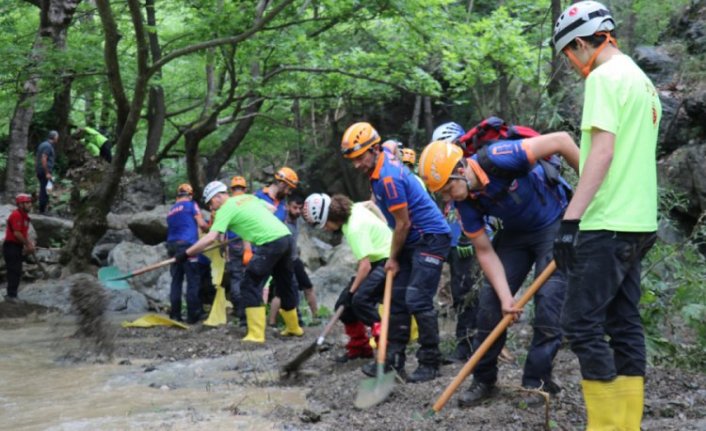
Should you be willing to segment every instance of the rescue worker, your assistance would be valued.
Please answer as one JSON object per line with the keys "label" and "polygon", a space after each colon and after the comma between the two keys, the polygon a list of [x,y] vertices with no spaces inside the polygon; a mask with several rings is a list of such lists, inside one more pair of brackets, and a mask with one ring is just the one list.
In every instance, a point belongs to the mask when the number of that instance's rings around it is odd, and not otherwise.
{"label": "rescue worker", "polygon": [[[193,190],[189,183],[178,185],[176,199],[167,216],[167,240],[166,245],[170,258],[183,251],[198,241],[199,229],[207,231],[207,225],[202,216],[199,206],[193,199]],[[182,321],[182,290],[185,277],[186,283],[187,323],[194,324],[206,317],[199,296],[200,282],[196,255],[184,263],[175,262],[170,267],[170,273],[172,278],[170,290],[170,301],[171,307],[170,318],[177,321]]]}
{"label": "rescue worker", "polygon": [[642,421],[646,359],[644,334],[639,311],[641,262],[656,240],[658,195],[656,164],[656,149],[661,111],[660,99],[652,82],[638,66],[618,49],[614,34],[615,22],[609,10],[597,1],[581,1],[568,7],[556,22],[552,39],[556,51],[566,56],[575,70],[585,78],[585,90],[581,128],[580,175],[575,194],[566,211],[555,241],[554,251],[557,265],[568,270],[568,287],[562,318],[562,327],[573,351],[579,360],[589,430],[609,429],[639,431]]}
{"label": "rescue worker", "polygon": [[[470,238],[486,280],[480,292],[476,334],[473,340],[473,348],[477,349],[506,313],[518,317],[522,310],[515,308],[514,295],[520,288],[533,266],[537,276],[552,260],[552,246],[567,200],[566,190],[562,184],[549,184],[544,169],[536,160],[557,152],[564,156],[574,169],[578,169],[578,149],[567,133],[554,133],[534,138],[517,141],[501,141],[487,147],[487,160],[480,159],[478,153],[466,159],[461,148],[446,141],[434,141],[424,149],[420,158],[420,172],[431,192],[440,192],[444,200],[454,200],[464,233]],[[529,347],[521,385],[526,388],[541,388],[553,395],[561,389],[552,380],[552,363],[561,343],[559,316],[565,289],[565,279],[561,273],[555,272],[534,297],[535,309],[533,338]],[[476,405],[493,394],[498,371],[497,360],[505,341],[504,332],[477,365],[471,387],[459,398],[459,406],[466,407]],[[496,233],[492,245],[487,233],[485,215],[495,216],[502,221],[504,227]],[[538,400],[528,395],[528,404],[538,404]]]}
{"label": "rescue worker", "polygon": [[56,131],[50,131],[47,136],[46,140],[41,143],[37,148],[36,152],[35,169],[40,186],[38,208],[40,214],[45,214],[49,201],[48,190],[54,179],[53,175],[55,159],[55,147],[59,140],[59,133]]}
{"label": "rescue worker", "polygon": [[284,222],[287,216],[286,201],[286,197],[290,195],[292,191],[298,187],[299,179],[295,171],[288,167],[281,167],[274,175],[274,181],[268,186],[257,191],[254,195],[266,202],[274,208],[273,212],[280,221]]}
{"label": "rescue worker", "polygon": [[[443,262],[449,251],[450,230],[437,206],[411,172],[402,165],[400,161],[381,149],[379,133],[369,123],[361,122],[349,126],[342,139],[341,148],[343,156],[351,161],[354,167],[369,176],[375,202],[383,213],[393,232],[390,254],[384,269],[395,274],[392,304],[390,314],[390,329],[386,363],[387,369],[394,368],[404,379],[405,348],[410,336],[410,314],[415,317],[419,328],[419,347],[417,354],[418,367],[406,380],[410,382],[424,382],[438,377],[440,360],[438,320],[433,301],[439,283]],[[365,373],[372,376],[376,375],[376,367],[373,362],[363,367]]]}
{"label": "rescue worker", "polygon": [[339,296],[335,308],[345,307],[341,320],[349,339],[346,348],[346,353],[334,360],[342,363],[355,359],[373,357],[366,326],[370,327],[372,335],[377,340],[380,333],[380,316],[376,306],[382,299],[384,289],[385,275],[384,267],[391,248],[392,233],[387,224],[367,208],[367,203],[354,203],[346,196],[339,194],[330,197],[326,194],[315,193],[306,198],[303,211],[303,218],[310,224],[318,228],[331,232],[341,231],[349,245],[358,263],[356,274]]}
{"label": "rescue worker", "polygon": [[22,274],[23,260],[23,255],[35,253],[35,245],[29,237],[30,218],[29,214],[32,204],[31,196],[22,192],[16,196],[15,201],[17,208],[13,210],[7,220],[5,236],[3,246],[3,255],[5,260],[7,272],[7,293],[5,297],[5,301],[10,302],[18,302],[18,290]]}
{"label": "rescue worker", "polygon": [[253,256],[245,270],[241,286],[241,293],[245,309],[248,330],[243,342],[265,343],[266,312],[262,297],[262,290],[265,281],[271,274],[277,295],[281,298],[281,308],[280,313],[287,327],[280,334],[284,336],[303,336],[303,331],[298,322],[296,308],[296,296],[292,284],[292,249],[291,234],[286,226],[273,214],[262,200],[251,194],[243,194],[229,198],[227,186],[220,181],[213,181],[204,188],[203,199],[216,215],[210,231],[195,244],[185,251],[174,256],[178,263],[196,255],[230,230],[255,246]]}

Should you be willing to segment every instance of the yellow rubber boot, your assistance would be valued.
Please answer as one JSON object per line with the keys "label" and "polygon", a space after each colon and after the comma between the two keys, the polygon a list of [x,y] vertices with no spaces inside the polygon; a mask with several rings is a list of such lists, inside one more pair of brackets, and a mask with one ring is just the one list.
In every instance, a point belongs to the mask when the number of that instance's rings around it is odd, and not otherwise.
{"label": "yellow rubber boot", "polygon": [[257,307],[246,307],[245,309],[248,331],[246,336],[241,340],[246,342],[263,343],[265,342],[265,329],[266,311],[264,306]]}
{"label": "yellow rubber boot", "polygon": [[301,336],[305,333],[300,326],[298,320],[297,312],[296,308],[288,311],[280,310],[279,312],[282,317],[285,323],[285,329],[279,333],[284,336]]}
{"label": "yellow rubber boot", "polygon": [[587,413],[587,422],[586,431],[622,431],[625,418],[625,404],[624,400],[620,399],[618,387],[620,385],[614,381],[582,380],[581,382]]}
{"label": "yellow rubber boot", "polygon": [[[418,326],[415,317],[411,315],[410,338],[409,343],[412,343],[418,340],[419,336]],[[381,318],[382,317],[383,305],[379,304],[378,308],[378,312]],[[376,349],[376,344],[373,338],[371,336],[370,344],[373,349]]]}
{"label": "yellow rubber boot", "polygon": [[630,431],[640,431],[641,424],[644,406],[644,377],[640,376],[618,376],[615,381],[619,388],[619,392],[622,400],[626,404],[623,424],[621,430]]}

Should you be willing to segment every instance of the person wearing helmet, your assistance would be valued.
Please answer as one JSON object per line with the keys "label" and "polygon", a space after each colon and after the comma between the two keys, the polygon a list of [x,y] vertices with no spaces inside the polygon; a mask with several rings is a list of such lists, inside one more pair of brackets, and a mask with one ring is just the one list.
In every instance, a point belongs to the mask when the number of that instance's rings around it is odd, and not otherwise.
{"label": "person wearing helmet", "polygon": [[447,122],[435,128],[432,134],[431,142],[438,141],[447,141],[456,144],[461,137],[466,133],[463,127],[457,123],[453,122]]}
{"label": "person wearing helmet", "polygon": [[18,290],[22,274],[23,260],[23,255],[35,253],[35,245],[29,237],[30,218],[29,214],[32,204],[32,199],[30,195],[22,193],[17,195],[15,200],[17,207],[10,215],[7,219],[5,237],[3,245],[3,255],[6,263],[7,273],[7,293],[4,299],[9,302],[13,302],[17,301]]}
{"label": "person wearing helmet", "polygon": [[248,342],[265,343],[266,310],[263,303],[262,292],[264,283],[271,274],[277,295],[282,299],[280,313],[287,327],[280,334],[284,336],[303,336],[303,331],[298,322],[296,307],[296,293],[292,284],[292,251],[291,233],[284,223],[271,212],[264,201],[251,194],[246,194],[230,197],[226,185],[218,181],[213,181],[204,188],[203,199],[215,213],[211,230],[183,253],[178,254],[174,257],[178,262],[187,260],[190,256],[195,256],[230,230],[255,246],[252,258],[246,268],[241,285],[241,293],[247,321],[247,334],[242,340]]}
{"label": "person wearing helmet", "polygon": [[619,50],[613,33],[615,22],[607,8],[596,1],[583,1],[571,5],[557,19],[552,40],[557,52],[567,57],[576,70],[585,78],[585,90],[581,127],[580,175],[576,191],[566,211],[555,241],[554,254],[559,267],[568,269],[568,287],[562,318],[562,327],[572,350],[579,359],[589,429],[639,430],[642,418],[646,364],[645,339],[639,312],[641,261],[655,242],[657,226],[657,199],[656,149],[661,112],[660,98],[652,82],[636,64]]}
{"label": "person wearing helmet", "polygon": [[[230,276],[230,299],[233,304],[233,315],[239,319],[240,326],[246,326],[246,322],[245,309],[242,302],[241,285],[245,267],[252,256],[251,245],[243,240],[236,234],[228,230],[225,235],[228,240],[228,256],[227,269]],[[244,177],[240,176],[232,177],[230,186],[231,196],[237,196],[247,192],[247,183]]]}
{"label": "person wearing helmet", "polygon": [[372,336],[377,340],[380,333],[380,316],[376,306],[382,299],[385,277],[384,267],[390,252],[392,233],[387,224],[368,209],[366,203],[354,203],[346,196],[337,194],[332,197],[322,193],[315,193],[306,198],[303,211],[303,218],[310,224],[318,228],[333,232],[341,231],[349,245],[358,263],[356,274],[339,296],[335,308],[345,307],[341,320],[349,339],[346,348],[346,353],[334,360],[342,363],[355,359],[372,357],[372,350],[370,346],[366,326],[371,328]]}
{"label": "person wearing helmet", "polygon": [[288,167],[281,167],[274,175],[274,182],[268,186],[257,191],[255,195],[269,204],[274,208],[274,212],[278,219],[284,222],[287,216],[286,202],[286,198],[298,187],[299,179],[295,171]]}
{"label": "person wearing helmet", "polygon": [[397,140],[393,139],[389,139],[382,143],[382,149],[392,156],[398,159],[402,160],[402,153],[403,143]]}
{"label": "person wearing helmet", "polygon": [[[343,135],[341,146],[343,156],[351,161],[354,167],[369,176],[375,202],[383,213],[393,233],[389,256],[384,269],[395,274],[392,304],[390,314],[390,330],[386,364],[404,377],[405,347],[410,337],[411,315],[415,316],[419,329],[419,348],[417,352],[418,367],[408,378],[408,382],[420,382],[432,380],[438,376],[440,361],[438,321],[433,301],[440,279],[443,262],[448,253],[450,240],[450,230],[436,204],[408,169],[403,166],[400,161],[381,149],[379,133],[368,123],[363,122],[351,125]],[[375,364],[371,363],[362,368],[365,373],[374,376],[376,372]]]}
{"label": "person wearing helmet", "polygon": [[[553,241],[568,200],[562,186],[547,183],[537,159],[559,151],[574,169],[578,170],[578,149],[568,133],[553,133],[519,141],[504,141],[491,145],[488,152],[491,161],[495,166],[516,172],[515,178],[495,176],[480,166],[477,154],[465,159],[461,148],[446,141],[437,141],[428,145],[420,155],[419,172],[432,192],[439,192],[446,201],[453,200],[465,235],[469,237],[476,253],[476,257],[485,276],[485,282],[480,291],[473,348],[477,348],[505,315],[519,316],[522,310],[515,308],[514,296],[534,265],[536,276],[551,262]],[[564,276],[556,271],[535,296],[534,332],[524,369],[522,385],[527,388],[539,388],[555,394],[560,389],[552,381],[552,361],[561,344],[559,317],[565,286]],[[498,373],[497,360],[505,341],[504,333],[480,361],[474,372],[474,379],[469,389],[460,396],[459,405],[465,407],[476,405],[494,393]],[[489,238],[485,218],[488,214],[502,220],[503,226],[495,235],[492,244]],[[527,404],[535,404],[538,400],[530,398]]]}
{"label": "person wearing helmet", "polygon": [[[176,192],[176,200],[167,215],[167,238],[166,247],[171,257],[185,250],[196,242],[199,236],[199,228],[207,232],[207,224],[204,220],[198,205],[193,199],[193,190],[190,184],[180,184]],[[172,278],[170,290],[170,301],[171,305],[170,318],[182,322],[182,290],[184,278],[186,278],[187,323],[193,324],[205,317],[199,295],[200,284],[198,267],[196,263],[196,256],[187,261],[180,263],[173,263],[170,267],[170,273]]]}

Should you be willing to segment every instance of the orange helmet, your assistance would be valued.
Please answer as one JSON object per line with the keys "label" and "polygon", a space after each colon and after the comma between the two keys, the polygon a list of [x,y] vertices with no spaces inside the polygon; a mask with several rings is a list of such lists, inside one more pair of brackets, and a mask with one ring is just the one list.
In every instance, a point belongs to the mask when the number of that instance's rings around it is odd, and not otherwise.
{"label": "orange helmet", "polygon": [[193,195],[193,188],[187,183],[183,183],[178,186],[177,191],[177,196],[188,196]]}
{"label": "orange helmet", "polygon": [[370,147],[380,142],[381,139],[377,131],[373,128],[371,124],[366,122],[360,122],[352,125],[347,129],[343,136],[341,144],[341,150],[343,157],[351,159],[359,156],[366,152]]}
{"label": "orange helmet", "polygon": [[416,153],[413,149],[409,148],[404,148],[401,150],[402,154],[402,162],[414,165],[416,161]]}
{"label": "orange helmet", "polygon": [[456,166],[463,157],[463,150],[458,146],[446,141],[434,141],[425,147],[420,156],[418,170],[419,174],[426,184],[431,192],[436,192],[442,188],[448,181],[451,176]]}
{"label": "orange helmet", "polygon": [[299,180],[298,176],[294,170],[288,167],[282,167],[276,172],[274,176],[276,180],[285,182],[288,185],[293,188],[297,187]]}
{"label": "orange helmet", "polygon": [[230,186],[231,188],[238,187],[247,188],[247,183],[245,178],[241,176],[233,176],[231,182]]}

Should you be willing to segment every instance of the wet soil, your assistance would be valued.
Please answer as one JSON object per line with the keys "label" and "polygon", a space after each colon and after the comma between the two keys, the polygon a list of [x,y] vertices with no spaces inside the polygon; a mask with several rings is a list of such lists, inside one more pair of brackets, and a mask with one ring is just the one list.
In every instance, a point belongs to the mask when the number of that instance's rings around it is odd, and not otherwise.
{"label": "wet soil", "polygon": [[[116,338],[115,361],[144,361],[145,370],[158,369],[166,364],[199,358],[218,358],[239,353],[242,360],[233,362],[232,368],[239,371],[237,379],[227,383],[246,387],[279,388],[294,390],[306,397],[307,405],[276,404],[264,417],[287,430],[345,430],[350,429],[377,430],[577,430],[585,428],[585,413],[580,392],[580,378],[577,361],[568,348],[562,348],[556,360],[554,375],[563,390],[546,405],[530,408],[525,401],[529,394],[519,387],[522,371],[521,365],[528,329],[526,325],[521,323],[512,328],[510,350],[519,359],[500,365],[498,393],[483,405],[470,409],[458,409],[456,396],[438,413],[431,418],[423,417],[460,369],[461,365],[443,366],[440,379],[420,384],[406,384],[399,382],[386,402],[366,410],[359,410],[352,406],[360,383],[365,377],[359,369],[366,361],[358,360],[344,364],[334,363],[333,358],[343,353],[345,338],[339,324],[327,339],[324,351],[315,355],[303,365],[298,375],[282,380],[277,371],[315,340],[322,327],[305,328],[305,337],[284,339],[268,328],[266,345],[257,346],[240,343],[245,331],[233,325],[211,328],[195,325],[186,331],[173,328],[121,329]],[[649,367],[646,383],[645,410],[642,430],[706,430],[706,375],[679,370]],[[408,374],[417,366],[411,345],[407,357]],[[233,403],[233,414],[244,414],[243,409]],[[446,342],[441,347],[450,348],[450,343]],[[469,385],[468,381],[462,385],[461,391]]]}
{"label": "wet soil", "polygon": [[36,304],[32,304],[21,301],[13,302],[8,302],[7,300],[0,302],[0,319],[17,318],[48,313],[52,309]]}

